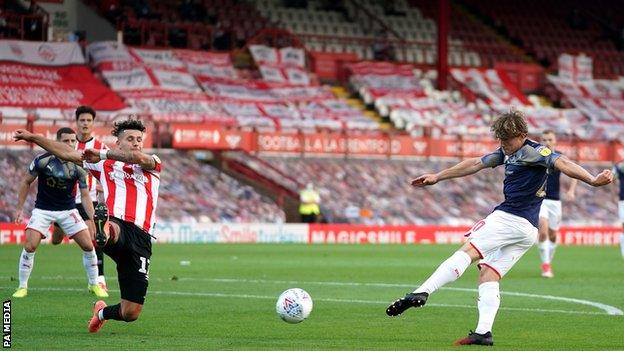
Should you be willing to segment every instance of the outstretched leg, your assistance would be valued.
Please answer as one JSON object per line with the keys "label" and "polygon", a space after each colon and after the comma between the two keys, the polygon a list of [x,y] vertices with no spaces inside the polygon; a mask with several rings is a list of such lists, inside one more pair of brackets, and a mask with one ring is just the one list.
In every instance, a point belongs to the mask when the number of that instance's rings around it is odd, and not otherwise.
{"label": "outstretched leg", "polygon": [[458,279],[465,271],[469,265],[480,258],[479,252],[470,244],[466,243],[450,257],[440,265],[432,275],[418,288],[404,297],[397,300],[390,305],[386,310],[386,314],[390,316],[397,316],[403,313],[407,309],[411,307],[420,307],[425,304],[430,294],[434,292],[443,286]]}

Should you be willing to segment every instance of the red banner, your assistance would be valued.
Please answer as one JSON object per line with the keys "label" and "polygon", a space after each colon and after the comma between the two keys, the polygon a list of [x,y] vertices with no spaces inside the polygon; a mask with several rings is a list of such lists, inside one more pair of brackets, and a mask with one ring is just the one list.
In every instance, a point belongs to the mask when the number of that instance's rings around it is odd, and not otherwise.
{"label": "red banner", "polygon": [[602,161],[611,159],[611,155],[612,149],[610,145],[606,143],[601,143],[583,142],[573,143],[559,142],[556,149],[572,160],[581,161]]}
{"label": "red banner", "polygon": [[[397,135],[376,133],[364,134],[326,133],[292,133],[270,132],[250,132],[226,129],[216,125],[212,126],[196,124],[173,124],[172,128],[174,135],[174,148],[240,149],[265,153],[318,154],[337,155],[407,157],[479,157],[492,152],[500,145],[494,140],[455,140],[415,138],[405,135]],[[604,162],[624,160],[624,145],[617,143],[579,142],[573,143],[561,142],[557,149],[570,158],[579,162]]]}
{"label": "red banner", "polygon": [[[23,146],[28,144],[22,141],[16,143],[13,139],[13,132],[17,129],[25,129],[26,125],[0,124],[0,146]],[[93,128],[93,133],[95,137],[103,142],[111,148],[115,148],[117,138],[111,134],[112,127],[97,126]],[[60,123],[54,126],[42,125],[36,125],[34,128],[34,133],[42,134],[51,139],[56,139],[56,131],[62,127],[69,127],[75,129],[73,121],[66,121],[66,124]],[[144,135],[144,148],[148,149],[153,146],[151,132],[148,130]]]}
{"label": "red banner", "polygon": [[2,62],[0,66],[0,105],[27,108],[34,108],[39,107],[73,109],[80,105],[91,105],[94,109],[107,111],[124,109],[125,105],[115,93],[94,77],[88,67],[84,65],[74,65],[58,67],[46,66],[36,66],[10,62]]}
{"label": "red banner", "polygon": [[427,244],[434,243],[441,244],[460,243],[465,240],[464,235],[471,227],[429,226],[375,226],[342,224],[328,225],[318,225],[312,224],[309,228],[308,242],[314,244],[333,244],[337,243],[342,244]]}
{"label": "red banner", "polygon": [[354,62],[358,60],[357,54],[351,53],[338,53],[316,52],[312,52],[312,66],[318,78],[323,79],[336,80],[340,77],[338,76],[340,65],[345,62]]}
{"label": "red banner", "polygon": [[14,146],[19,145],[13,139],[13,132],[17,129],[25,129],[27,125],[25,125],[0,124],[0,146]]}
{"label": "red banner", "polygon": [[22,244],[25,240],[25,225],[21,224],[9,223],[0,223],[0,244]]}
{"label": "red banner", "polygon": [[[104,126],[97,126],[93,128],[93,133],[94,137],[105,143],[109,148],[114,149],[116,144],[117,138],[111,134],[112,127]],[[66,125],[58,124],[54,126],[50,126],[36,125],[34,128],[34,133],[42,134],[51,139],[56,139],[56,131],[62,127],[66,126],[74,129],[74,123],[69,121],[68,120]],[[153,147],[151,131],[150,133],[149,129],[144,135],[143,146],[146,149]]]}
{"label": "red banner", "polygon": [[172,126],[172,133],[173,135],[172,144],[174,148],[189,149],[205,148],[210,149],[221,149],[232,150],[236,149],[250,151],[252,150],[251,141],[252,140],[251,133],[237,130],[228,130],[217,127],[210,127],[194,124],[176,124]]}
{"label": "red banner", "polygon": [[[313,224],[309,226],[308,243],[315,244],[450,244],[461,243],[468,239],[464,236],[471,227],[437,226],[375,226],[340,224]],[[618,227],[561,227],[557,242],[564,245],[606,246],[619,244],[619,235],[622,229]]]}

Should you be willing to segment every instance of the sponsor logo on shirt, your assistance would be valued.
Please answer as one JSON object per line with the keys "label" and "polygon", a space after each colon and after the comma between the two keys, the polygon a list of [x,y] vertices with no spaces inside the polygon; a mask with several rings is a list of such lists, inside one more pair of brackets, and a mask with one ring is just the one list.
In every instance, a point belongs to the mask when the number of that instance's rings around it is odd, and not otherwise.
{"label": "sponsor logo on shirt", "polygon": [[123,171],[119,170],[114,170],[110,172],[109,171],[108,175],[111,180],[116,180],[114,179],[123,180],[131,179],[133,180],[144,184],[148,182],[148,178],[145,175],[141,174],[129,174]]}

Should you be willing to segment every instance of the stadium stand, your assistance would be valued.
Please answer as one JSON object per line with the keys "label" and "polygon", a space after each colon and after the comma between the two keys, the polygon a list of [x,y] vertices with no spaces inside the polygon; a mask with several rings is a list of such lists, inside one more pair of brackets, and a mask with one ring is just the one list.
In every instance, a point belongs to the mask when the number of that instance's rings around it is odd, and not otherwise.
{"label": "stadium stand", "polygon": [[[285,174],[295,175],[300,184],[315,183],[321,192],[322,202],[322,212],[326,221],[334,223],[403,224],[433,224],[470,225],[493,210],[493,205],[501,201],[500,183],[503,177],[502,168],[483,172],[471,177],[447,182],[445,186],[422,189],[414,189],[409,186],[409,178],[427,169],[435,170],[452,165],[453,161],[399,160],[361,160],[355,159],[263,157],[261,159]],[[160,155],[168,169],[163,175],[158,215],[160,220],[174,221],[229,222],[284,222],[284,212],[271,200],[257,193],[252,187],[244,185],[210,165],[195,159],[192,154],[183,152],[167,152]],[[577,201],[564,203],[564,223],[568,225],[610,225],[617,220],[615,200],[612,206],[604,206],[604,200],[613,197],[609,188],[593,189],[582,184],[577,191]],[[37,153],[32,151],[4,151],[0,152],[0,165],[6,171],[0,181],[0,221],[11,222],[17,195],[14,190],[29,163]],[[275,172],[265,172],[279,184],[289,181]],[[250,164],[253,160],[240,153],[232,158]],[[32,210],[32,201],[26,201],[26,214]],[[563,176],[561,186],[566,187],[569,179]],[[595,173],[601,168],[589,165],[590,171]],[[296,186],[291,183],[284,183],[285,187],[290,188]],[[261,170],[263,165],[255,165],[256,169]]]}
{"label": "stadium stand", "polygon": [[[285,216],[282,210],[268,198],[257,193],[252,187],[242,184],[209,164],[196,160],[192,154],[183,152],[158,153],[168,171],[162,173],[162,179],[158,209],[158,220],[192,222],[262,222],[275,223],[284,222]],[[17,202],[16,184],[19,184],[31,161],[41,151],[21,150],[0,150],[0,165],[3,169],[3,177],[0,177],[0,222],[12,222],[14,209]],[[34,205],[32,198],[37,188],[33,185],[29,199],[25,204],[25,214],[30,214]]]}
{"label": "stadium stand", "polygon": [[[91,2],[124,32],[127,46],[113,41],[90,43],[83,58],[78,44],[7,41],[0,68],[4,76],[0,86],[21,95],[6,95],[0,102],[1,121],[33,126],[68,123],[77,104],[98,104],[98,122],[107,122],[121,115],[136,114],[148,119],[160,146],[163,139],[181,139],[168,131],[177,123],[247,132],[247,145],[257,144],[257,133],[286,133],[298,141],[301,135],[340,135],[395,135],[442,140],[474,140],[488,136],[491,120],[500,112],[513,107],[525,113],[532,132],[553,128],[564,140],[574,145],[587,141],[613,141],[624,137],[624,82],[587,76],[570,78],[560,66],[558,76],[547,75],[548,88],[553,94],[552,101],[565,108],[546,107],[543,99],[527,96],[506,70],[496,65],[502,61],[521,63],[530,61],[526,53],[552,69],[562,53],[583,51],[592,56],[597,77],[620,73],[621,55],[613,38],[605,36],[600,25],[605,2],[599,1],[580,12],[557,1],[545,4],[531,0],[523,10],[532,19],[516,18],[517,4],[469,0],[452,2],[449,48],[451,90],[435,90],[436,72],[430,69],[437,59],[435,52],[437,4],[422,0],[381,2],[369,0],[339,2],[262,0],[235,3],[221,0],[191,1],[115,1]],[[407,224],[470,224],[488,213],[501,195],[489,186],[502,178],[500,169],[437,189],[413,190],[407,185],[408,177],[426,169],[438,169],[451,164],[442,157],[407,161],[383,159],[302,158],[262,156],[260,162],[239,151],[227,156],[292,191],[312,180],[322,189],[324,218],[333,222]],[[183,152],[175,152],[162,157],[172,165],[166,175],[159,215],[166,219],[248,222],[284,222],[285,211],[253,189]],[[310,52],[351,53],[368,60],[341,63],[353,96],[359,96],[365,107],[358,107],[334,89],[320,83],[312,68]],[[614,213],[582,187],[578,202],[567,204],[569,223],[613,223]],[[270,26],[286,29],[305,45],[271,45],[249,39]],[[2,152],[2,164],[13,165],[3,185],[19,180],[19,165],[27,165],[32,152]],[[4,27],[0,35],[23,36],[8,12],[2,12]],[[9,220],[12,195],[3,187],[0,219]],[[394,127],[386,132],[363,108],[373,108]],[[461,191],[469,186],[485,195],[476,200]],[[250,65],[242,69],[234,63],[242,56],[248,57]],[[208,137],[219,139],[226,134],[212,131]],[[297,170],[296,182],[283,178]],[[615,160],[611,151],[600,161]],[[449,153],[460,157],[462,146]],[[598,189],[601,198],[609,198],[604,189]],[[612,27],[621,20],[614,14]],[[50,65],[49,60],[65,59]]]}
{"label": "stadium stand", "polygon": [[124,0],[89,1],[100,13],[123,32],[126,44],[139,45],[149,47],[164,47],[198,49],[217,51],[227,51],[244,46],[245,42],[263,28],[268,27],[268,21],[258,14],[257,10],[251,5],[244,2],[236,2],[220,0],[194,1],[146,1]]}
{"label": "stadium stand", "polygon": [[596,58],[596,66],[594,72],[597,77],[613,77],[619,74],[624,74],[624,53],[616,49],[621,43],[621,30],[624,20],[620,12],[610,10],[611,1],[542,1],[534,0],[519,2],[497,1],[466,0],[462,1],[486,19],[491,24],[520,46],[543,65],[552,69],[556,68],[557,58],[562,52],[575,53],[583,52]]}
{"label": "stadium stand", "polygon": [[257,45],[249,48],[258,66],[262,79],[245,79],[244,73],[234,68],[229,55],[206,52],[130,48],[111,42],[98,42],[90,45],[88,49],[94,64],[111,88],[125,98],[132,111],[151,115],[155,121],[183,121],[226,124],[246,128],[256,128],[264,130],[357,129],[377,129],[378,125],[359,110],[347,105],[346,101],[335,96],[329,88],[314,82],[305,68],[305,54],[303,50],[290,47],[278,49]]}
{"label": "stadium stand", "polygon": [[[503,201],[500,189],[503,176],[502,167],[459,180],[448,181],[443,187],[434,187],[422,189],[415,189],[409,186],[410,177],[421,173],[425,170],[435,171],[453,165],[453,160],[411,160],[407,161],[382,159],[370,160],[326,158],[295,158],[262,156],[260,158],[285,174],[293,174],[293,170],[297,170],[296,177],[302,184],[313,183],[318,187],[322,197],[321,206],[326,221],[339,223],[430,224],[471,225],[477,220],[484,217],[492,211],[494,205]],[[612,197],[611,190],[607,188],[593,189],[584,185],[578,187],[576,202],[564,202],[564,223],[569,224],[592,224],[601,225],[614,223],[617,219],[615,200],[612,206],[605,206],[603,199]],[[241,154],[228,156],[253,166],[253,159]],[[292,185],[288,180],[272,171],[273,179],[287,187]],[[602,168],[595,166],[588,166],[590,172],[596,172]],[[569,179],[564,176],[562,180],[563,187],[567,186]],[[472,195],[479,194],[478,198]]]}

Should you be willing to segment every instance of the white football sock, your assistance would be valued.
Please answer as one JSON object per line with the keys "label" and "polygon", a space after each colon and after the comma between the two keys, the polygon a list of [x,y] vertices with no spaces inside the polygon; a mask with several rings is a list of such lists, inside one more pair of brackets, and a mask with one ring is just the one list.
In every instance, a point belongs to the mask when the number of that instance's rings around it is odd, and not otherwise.
{"label": "white football sock", "polygon": [[546,241],[540,242],[538,244],[538,248],[540,256],[541,262],[544,263],[550,263],[550,243],[552,243],[548,240],[544,240]]}
{"label": "white football sock", "polygon": [[97,282],[98,284],[103,283],[101,284],[106,284],[105,276],[103,275],[99,275],[97,278]]}
{"label": "white football sock", "polygon": [[621,253],[624,258],[624,233],[621,233],[619,237],[621,252]]}
{"label": "white football sock", "polygon": [[483,334],[492,330],[492,326],[498,309],[500,305],[499,282],[486,282],[479,285],[479,297],[478,301],[479,319],[475,332],[479,334]]}
{"label": "white football sock", "polygon": [[439,266],[436,270],[419,288],[414,291],[415,293],[424,292],[430,294],[446,284],[454,281],[460,277],[471,263],[471,257],[465,252],[460,250],[456,252]]}
{"label": "white football sock", "polygon": [[28,281],[32,271],[34,264],[34,258],[35,252],[30,253],[23,249],[20,255],[19,265],[18,269],[19,273],[19,288],[28,288]]}
{"label": "white football sock", "polygon": [[553,242],[549,240],[546,240],[550,243],[549,258],[549,263],[551,263],[552,262],[554,257],[555,251],[557,247],[558,246],[556,242]]}
{"label": "white football sock", "polygon": [[89,285],[93,285],[97,284],[98,271],[97,270],[97,258],[94,248],[90,251],[83,251],[83,265],[87,274],[88,282]]}

